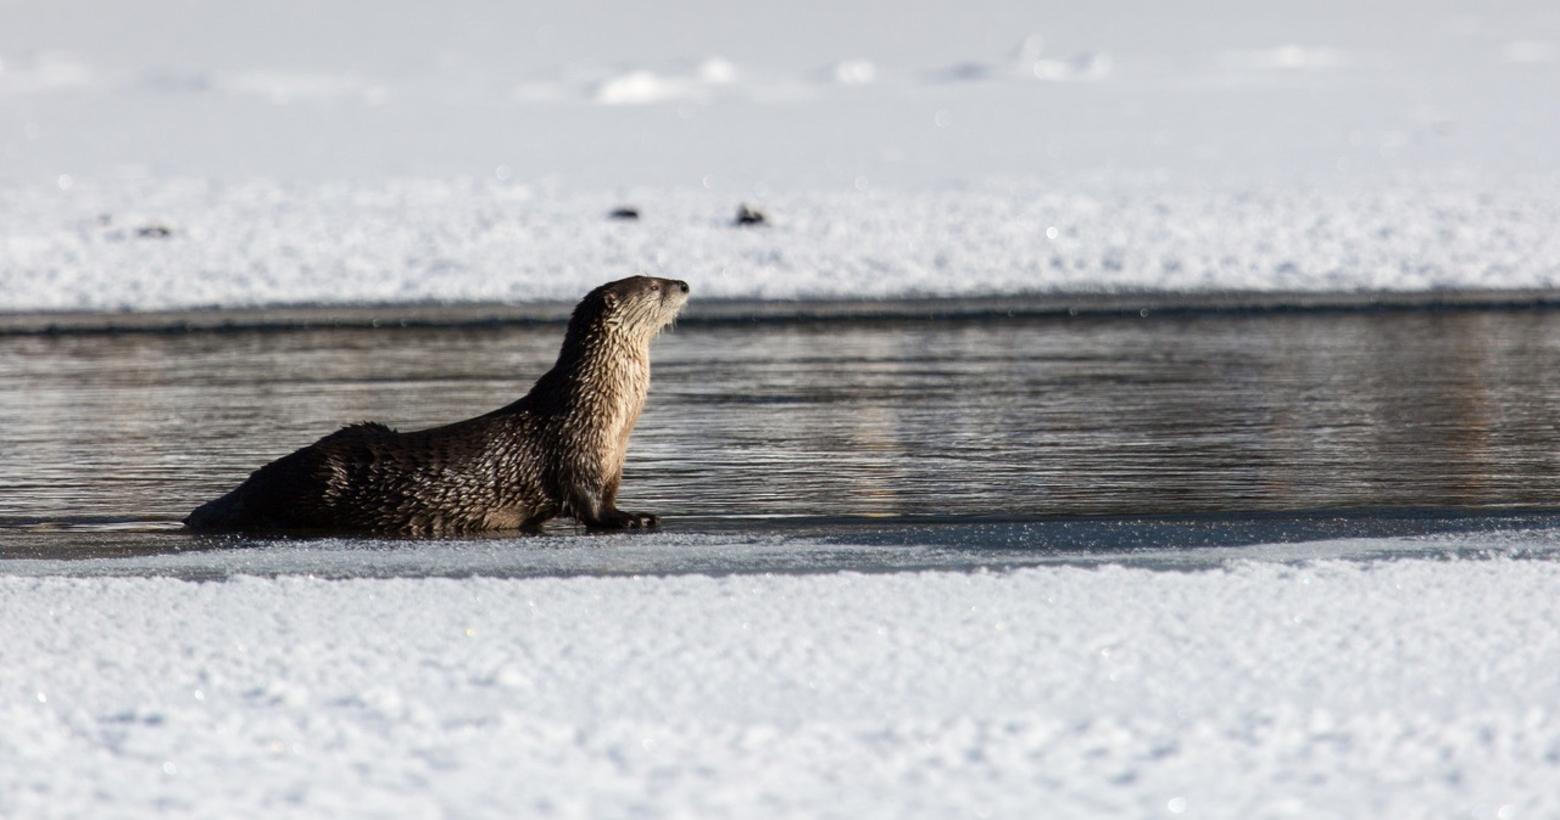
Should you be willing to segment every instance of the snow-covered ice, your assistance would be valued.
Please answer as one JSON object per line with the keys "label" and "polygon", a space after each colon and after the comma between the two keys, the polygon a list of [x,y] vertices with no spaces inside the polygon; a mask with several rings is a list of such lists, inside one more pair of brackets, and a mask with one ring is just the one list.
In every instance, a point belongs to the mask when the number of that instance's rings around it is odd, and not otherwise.
{"label": "snow-covered ice", "polygon": [[1560,725],[1555,716],[1559,564],[1545,560],[1245,563],[1188,574],[1116,567],[1027,569],[1010,573],[530,579],[323,580],[299,576],[199,584],[163,578],[0,578],[0,813],[9,816],[347,814],[534,816],[1138,816],[1548,816],[1556,812]]}
{"label": "snow-covered ice", "polygon": [[[337,5],[287,0],[262,11],[154,0],[136,6],[24,2],[0,35],[0,310],[161,308],[295,303],[570,300],[600,280],[643,270],[690,278],[704,297],[815,298],[1117,291],[1542,289],[1556,285],[1560,74],[1552,70],[1560,28],[1550,3],[1522,2],[1490,10],[1426,8],[1400,0],[1319,11],[1308,3],[1215,3],[1194,13],[1157,3],[1056,6],[989,0],[910,12],[884,2],[730,9],[700,0],[603,8],[392,3],[370,19]],[[753,201],[775,217],[769,230],[736,232],[727,224],[741,201]],[[642,209],[640,224],[606,223],[604,212],[625,203]],[[173,229],[163,242],[133,241],[136,228],[153,224]]]}
{"label": "snow-covered ice", "polygon": [[[179,182],[108,186],[73,180],[69,185],[0,190],[0,309],[144,309],[310,303],[483,302],[571,301],[602,281],[644,271],[688,279],[700,298],[859,298],[1141,291],[1314,291],[1548,288],[1560,284],[1560,189],[1537,182],[1521,187],[1403,185],[1346,190],[1246,189],[1080,183],[1060,190],[1038,185],[990,185],[946,190],[773,193],[761,202],[772,224],[752,230],[732,227],[738,197],[714,191],[638,190],[628,197],[559,191],[514,182],[413,180],[365,185]],[[607,220],[608,210],[627,201],[639,207],[640,221]],[[166,239],[136,236],[146,226],[168,227]]]}
{"label": "snow-covered ice", "polygon": [[620,577],[689,575],[794,574],[1015,570],[1028,567],[1117,565],[1155,569],[1191,571],[1222,567],[1239,559],[1271,562],[1502,559],[1552,560],[1560,556],[1560,527],[1553,515],[1536,510],[1511,516],[1364,515],[1324,518],[1280,515],[1134,519],[1076,518],[1045,521],[902,523],[887,518],[879,528],[842,522],[802,528],[779,526],[773,520],[735,531],[700,529],[696,523],[656,532],[611,535],[587,534],[558,525],[542,537],[510,534],[435,541],[354,537],[289,539],[218,536],[193,538],[176,530],[149,530],[143,525],[78,528],[74,534],[11,531],[12,543],[0,553],[0,575],[23,577],[168,577],[196,581],[220,581],[245,576],[305,576],[318,579]]}

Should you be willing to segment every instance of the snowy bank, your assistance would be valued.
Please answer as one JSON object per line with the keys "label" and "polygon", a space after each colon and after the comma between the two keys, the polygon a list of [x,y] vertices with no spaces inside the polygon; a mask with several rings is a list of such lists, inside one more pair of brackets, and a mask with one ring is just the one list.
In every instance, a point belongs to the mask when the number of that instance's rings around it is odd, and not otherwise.
{"label": "snowy bank", "polygon": [[[702,190],[641,190],[627,197],[490,181],[409,180],[354,185],[223,184],[195,180],[98,185],[63,179],[60,185],[0,190],[0,310],[138,310],[295,304],[572,301],[600,282],[644,271],[692,281],[696,298],[833,299],[1069,293],[1261,291],[1320,292],[1551,288],[1560,285],[1560,196],[1551,185],[1408,184],[1318,189],[1172,186],[1146,182],[1004,185],[905,190],[770,194],[759,201],[772,219],[767,226],[735,227],[736,195]],[[608,211],[628,200],[642,212],[638,221],[609,220]]]}
{"label": "snowy bank", "polygon": [[14,817],[169,812],[183,815],[394,814],[401,816],[952,816],[1377,815],[1543,816],[1560,812],[1553,784],[1560,771],[1560,722],[1556,716],[1560,566],[1548,561],[1399,561],[1387,563],[1246,564],[1187,574],[1112,567],[1027,569],[1011,573],[535,579],[324,580],[299,577],[198,584],[168,579],[0,578],[0,814]]}

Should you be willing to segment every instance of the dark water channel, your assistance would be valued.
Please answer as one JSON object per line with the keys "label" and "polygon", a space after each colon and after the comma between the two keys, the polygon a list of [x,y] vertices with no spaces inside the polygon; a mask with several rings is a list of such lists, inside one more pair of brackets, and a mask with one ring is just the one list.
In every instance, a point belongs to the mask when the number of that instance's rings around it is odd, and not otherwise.
{"label": "dark water channel", "polygon": [[[1162,516],[1242,521],[1296,511],[1375,521],[1377,511],[1404,507],[1457,518],[1560,505],[1560,311],[1429,312],[913,321],[686,324],[655,342],[654,388],[631,448],[623,506],[662,513],[672,533],[783,533],[805,529],[821,538],[865,525],[1112,520]],[[554,359],[562,328],[535,325],[473,328],[26,335],[0,337],[0,558],[68,557],[85,544],[96,555],[189,548],[192,541],[172,525],[196,504],[229,488],[257,466],[349,422],[368,418],[410,430],[479,414],[516,398]]]}

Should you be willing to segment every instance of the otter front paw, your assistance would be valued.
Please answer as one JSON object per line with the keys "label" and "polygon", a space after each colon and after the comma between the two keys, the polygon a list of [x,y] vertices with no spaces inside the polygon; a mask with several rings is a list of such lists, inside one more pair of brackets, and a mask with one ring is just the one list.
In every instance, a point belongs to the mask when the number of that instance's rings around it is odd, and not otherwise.
{"label": "otter front paw", "polygon": [[590,529],[603,530],[644,529],[657,527],[659,523],[659,518],[653,514],[645,513],[631,513],[618,510],[611,510],[596,521],[586,523]]}

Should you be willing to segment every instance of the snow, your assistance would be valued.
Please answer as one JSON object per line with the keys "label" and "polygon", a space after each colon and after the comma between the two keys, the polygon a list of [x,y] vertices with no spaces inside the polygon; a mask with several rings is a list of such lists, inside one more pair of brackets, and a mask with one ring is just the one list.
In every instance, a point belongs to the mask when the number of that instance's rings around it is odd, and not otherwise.
{"label": "snow", "polygon": [[[772,218],[768,227],[742,229],[730,225],[740,199],[726,192],[644,189],[627,196],[576,193],[494,180],[410,180],[368,184],[222,184],[193,180],[103,186],[84,180],[0,191],[0,309],[148,309],[286,304],[573,301],[600,282],[644,271],[687,279],[697,298],[830,299],[1054,293],[1500,289],[1549,288],[1560,284],[1560,188],[1537,183],[1493,189],[1478,185],[1369,187],[1355,190],[1246,189],[1082,183],[1059,190],[1036,185],[989,185],[937,191],[886,191],[860,179],[864,190],[772,194],[754,201]],[[643,218],[631,224],[607,219],[608,210],[626,203],[636,205]],[[168,227],[167,239],[137,236],[147,226]]]}
{"label": "snow", "polygon": [[355,101],[371,105],[382,105],[388,101],[389,93],[385,88],[352,76],[278,70],[246,71],[218,79],[216,87],[238,94],[253,94],[274,104],[283,105],[299,102],[322,104],[343,101]]}
{"label": "snow", "polygon": [[1323,47],[1311,47],[1291,44],[1268,49],[1238,50],[1227,52],[1220,61],[1228,68],[1249,70],[1292,70],[1311,71],[1335,68],[1346,64],[1347,59],[1334,49]]}
{"label": "snow", "polygon": [[1470,173],[1499,191],[1500,183],[1560,172],[1559,74],[1551,71],[1560,29],[1552,2],[1528,0],[1486,8],[1425,7],[1409,0],[1317,6],[1293,0],[1254,5],[1218,0],[1193,10],[1145,1],[1041,7],[1015,0],[982,0],[907,10],[882,0],[839,5],[808,0],[734,13],[711,0],[649,5],[617,3],[503,5],[457,0],[434,7],[394,0],[370,19],[347,4],[284,0],[256,10],[156,0],[125,6],[78,0],[23,0],[0,30],[0,181],[39,184],[63,175],[111,183],[128,176],[297,182],[486,176],[502,164],[527,182],[559,181],[582,195],[642,186],[688,188],[711,176],[734,198],[760,189],[840,190],[859,176],[901,189],[1000,179],[1057,182],[1057,174],[1119,170],[1197,181],[1376,181]]}
{"label": "snow", "polygon": [[1547,816],[1560,810],[1555,790],[1560,724],[1555,717],[1559,564],[1497,559],[1235,564],[1191,573],[1058,566],[1009,572],[497,579],[326,580],[300,576],[194,583],[164,578],[0,578],[0,815],[17,816],[173,813],[196,816],[295,813],[497,816],[977,816],[1350,815]]}
{"label": "snow", "polygon": [[707,99],[719,88],[732,85],[738,78],[737,68],[730,62],[718,57],[712,57],[699,62],[690,73],[660,74],[650,69],[636,68],[596,82],[589,96],[593,101],[608,105],[643,105],[679,101],[702,101]]}
{"label": "snow", "polygon": [[92,85],[96,79],[91,67],[72,54],[50,51],[31,55],[24,59],[0,60],[0,94],[15,95],[52,93],[84,88]]}
{"label": "snow", "polygon": [[1501,56],[1506,62],[1520,64],[1534,64],[1539,65],[1552,63],[1560,61],[1560,47],[1548,42],[1524,40],[1510,42],[1502,49]]}
{"label": "snow", "polygon": [[1112,62],[1108,54],[1096,52],[1081,52],[1066,58],[1046,52],[1044,38],[1032,33],[1018,45],[1009,59],[990,63],[966,60],[922,75],[933,82],[1028,81],[1038,80],[1052,82],[1086,81],[1103,80],[1111,74]]}
{"label": "snow", "polygon": [[832,81],[841,85],[867,85],[876,81],[878,77],[878,69],[871,61],[863,59],[845,59],[837,62],[827,67],[823,72],[823,76]]}
{"label": "snow", "polygon": [[[28,0],[8,5],[0,45],[0,310],[144,310],[298,304],[572,301],[601,281],[642,271],[689,279],[696,298],[838,299],[1067,293],[1535,289],[1560,287],[1559,18],[1547,0],[1474,8],[1393,0],[1377,3],[1035,4],[984,0],[906,11],[893,2],[730,4],[385,2],[369,16],[351,4],[285,0],[260,5]],[[309,542],[78,560],[0,560],[0,816],[850,816],[1551,816],[1560,814],[1556,539],[1552,530],[1117,552],[999,551],[1000,543],[905,545],[718,535],[557,544]],[[770,215],[762,229],[730,224],[742,201]],[[623,204],[641,211],[635,223],[605,218]]]}
{"label": "snow", "polygon": [[[1502,289],[1552,288],[1559,276],[1560,75],[1551,71],[1560,23],[1547,2],[1508,3],[1497,10],[1425,9],[1402,0],[1318,11],[1309,3],[1215,4],[1194,14],[1158,3],[1050,8],[993,0],[906,12],[888,3],[787,5],[730,15],[705,0],[680,0],[668,8],[501,7],[461,0],[434,11],[398,0],[372,20],[341,6],[290,1],[262,13],[155,0],[128,9],[25,2],[0,35],[0,311],[129,310],[295,304],[570,301],[599,282],[640,271],[688,278],[701,298],[832,299],[1056,293]],[[742,201],[764,208],[774,223],[759,231],[729,225]],[[642,209],[638,224],[611,223],[603,214],[626,203]],[[165,241],[136,241],[136,229],[155,224],[173,230]]]}

